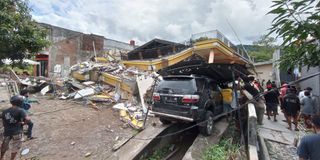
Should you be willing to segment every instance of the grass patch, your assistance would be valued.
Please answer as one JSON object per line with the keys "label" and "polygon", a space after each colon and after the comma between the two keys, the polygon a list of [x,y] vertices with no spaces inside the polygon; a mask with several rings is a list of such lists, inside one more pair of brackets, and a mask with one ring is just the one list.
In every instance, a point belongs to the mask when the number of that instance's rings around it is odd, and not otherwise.
{"label": "grass patch", "polygon": [[150,157],[147,158],[147,160],[159,160],[163,159],[165,155],[169,152],[170,148],[171,145],[167,145],[163,147],[162,148],[157,150],[154,152],[153,153]]}
{"label": "grass patch", "polygon": [[221,139],[219,143],[212,146],[205,151],[202,158],[204,160],[231,160],[236,159],[239,154],[240,146],[239,144],[235,144],[233,141],[233,138],[228,138],[230,139]]}
{"label": "grass patch", "polygon": [[245,155],[246,154],[241,151],[240,138],[240,136],[238,132],[236,132],[235,127],[236,126],[233,125],[229,126],[226,132],[220,140],[218,144],[215,144],[210,147],[204,151],[204,152],[202,155],[202,159],[205,160],[232,160],[239,159],[239,156]]}

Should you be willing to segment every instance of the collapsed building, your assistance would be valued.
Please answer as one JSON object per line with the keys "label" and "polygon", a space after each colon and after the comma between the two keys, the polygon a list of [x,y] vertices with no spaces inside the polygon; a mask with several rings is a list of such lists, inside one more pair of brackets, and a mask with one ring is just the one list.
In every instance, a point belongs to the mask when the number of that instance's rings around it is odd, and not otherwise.
{"label": "collapsed building", "polygon": [[[233,44],[222,34],[216,30],[201,33],[193,34],[189,41],[183,44],[172,42],[166,40],[154,39],[139,47],[135,46],[133,40],[129,44],[109,39],[93,34],[87,34],[45,24],[38,24],[49,31],[48,38],[53,45],[36,55],[35,60],[41,63],[35,67],[36,72],[36,76],[48,76],[52,78],[45,82],[41,82],[41,94],[51,93],[59,99],[70,99],[86,101],[90,105],[97,109],[95,103],[101,102],[111,104],[118,103],[114,107],[122,111],[123,119],[136,128],[142,128],[141,120],[143,119],[142,113],[146,113],[147,109],[147,101],[146,95],[155,82],[154,78],[158,76],[156,72],[176,64],[183,63],[191,59],[199,59],[209,64],[235,64],[244,66],[247,68],[253,66],[252,62],[247,53]],[[223,72],[218,75],[223,77]],[[40,86],[35,83],[34,86]]]}
{"label": "collapsed building", "polygon": [[[47,39],[51,42],[51,45],[41,52],[37,53],[35,60],[41,63],[35,67],[35,76],[40,76],[51,77],[53,73],[59,71],[63,76],[67,76],[69,72],[68,71],[70,67],[78,63],[88,60],[96,55],[107,58],[111,57],[115,59],[120,60],[122,54],[125,54],[135,48],[134,40],[130,44],[110,39],[105,38],[105,37],[93,34],[87,34],[55,26],[48,24],[42,23],[38,23],[39,26],[46,29],[48,33]],[[56,66],[56,71],[54,69]]]}

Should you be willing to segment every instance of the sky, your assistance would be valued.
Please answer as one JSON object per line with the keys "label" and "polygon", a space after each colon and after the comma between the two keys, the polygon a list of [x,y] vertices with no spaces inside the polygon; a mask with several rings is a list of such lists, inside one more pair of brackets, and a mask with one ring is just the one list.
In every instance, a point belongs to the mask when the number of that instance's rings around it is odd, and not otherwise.
{"label": "sky", "polygon": [[[192,34],[202,32],[213,30],[218,30],[235,44],[250,44],[254,41],[259,39],[260,36],[267,33],[273,19],[273,15],[266,15],[272,4],[271,0],[29,0],[29,6],[32,10],[32,16],[36,21],[86,33],[90,33],[104,36],[107,38],[122,41],[127,43],[131,40],[135,40],[137,45],[141,45],[144,43],[156,38],[177,42],[182,42],[189,39]],[[239,41],[235,34],[235,33],[239,36]],[[231,29],[231,25],[235,32]]]}

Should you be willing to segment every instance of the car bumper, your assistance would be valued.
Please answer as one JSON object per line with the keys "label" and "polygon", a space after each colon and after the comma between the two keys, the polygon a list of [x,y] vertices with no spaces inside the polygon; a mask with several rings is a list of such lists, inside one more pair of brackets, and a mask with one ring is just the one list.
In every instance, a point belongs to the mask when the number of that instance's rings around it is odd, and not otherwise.
{"label": "car bumper", "polygon": [[173,110],[167,109],[162,108],[154,107],[151,112],[158,116],[166,117],[168,118],[181,120],[191,122],[197,121],[200,117],[199,116],[199,112],[198,107],[194,106],[191,106],[188,110],[182,111]]}
{"label": "car bumper", "polygon": [[181,120],[190,122],[194,122],[194,119],[192,118],[181,116],[171,114],[163,113],[159,112],[151,111],[152,114],[159,116],[171,118]]}

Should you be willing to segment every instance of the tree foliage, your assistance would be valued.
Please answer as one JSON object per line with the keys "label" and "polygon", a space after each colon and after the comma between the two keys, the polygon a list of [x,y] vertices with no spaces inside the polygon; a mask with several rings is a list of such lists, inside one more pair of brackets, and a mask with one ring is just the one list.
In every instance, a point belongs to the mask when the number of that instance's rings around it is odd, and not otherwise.
{"label": "tree foliage", "polygon": [[291,68],[295,66],[303,66],[305,65],[309,67],[316,66],[320,65],[320,23],[320,4],[319,0],[274,0],[272,7],[271,5],[272,10],[267,14],[275,14],[276,16],[272,22],[272,26],[269,33],[270,34],[274,33],[283,40],[282,46],[284,54],[281,56],[280,63],[280,67],[286,69]]}
{"label": "tree foliage", "polygon": [[[41,50],[50,43],[46,40],[46,31],[38,27],[32,17],[30,13],[30,9],[27,5],[27,2],[24,0],[1,0],[0,3],[0,60],[8,58],[12,60],[20,60],[37,52]],[[2,64],[2,61],[0,61],[0,64]]]}
{"label": "tree foliage", "polygon": [[262,35],[259,39],[259,40],[253,42],[253,45],[246,45],[245,47],[251,57],[255,59],[253,60],[256,62],[260,62],[267,61],[272,59],[273,53],[276,47],[278,47],[274,44],[275,42],[275,38],[267,36],[268,35]]}

